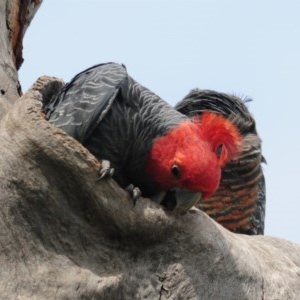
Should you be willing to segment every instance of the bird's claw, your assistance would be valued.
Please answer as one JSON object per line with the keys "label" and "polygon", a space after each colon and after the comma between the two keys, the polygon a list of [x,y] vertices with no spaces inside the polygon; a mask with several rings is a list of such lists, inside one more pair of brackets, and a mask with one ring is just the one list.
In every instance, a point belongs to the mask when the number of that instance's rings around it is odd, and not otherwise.
{"label": "bird's claw", "polygon": [[125,189],[130,195],[133,201],[134,205],[135,205],[137,200],[140,198],[141,194],[141,192],[139,188],[138,187],[134,187],[134,186],[135,185],[132,184],[128,185]]}
{"label": "bird's claw", "polygon": [[106,160],[102,160],[101,165],[101,167],[99,171],[99,175],[100,175],[98,179],[96,180],[98,181],[106,177],[110,178],[111,177],[113,176],[114,172],[114,168],[111,168],[111,166],[110,161]]}

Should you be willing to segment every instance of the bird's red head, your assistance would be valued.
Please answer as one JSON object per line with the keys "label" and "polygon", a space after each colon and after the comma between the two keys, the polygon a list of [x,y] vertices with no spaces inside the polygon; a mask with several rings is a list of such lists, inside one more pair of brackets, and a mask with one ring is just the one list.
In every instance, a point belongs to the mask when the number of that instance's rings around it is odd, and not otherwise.
{"label": "bird's red head", "polygon": [[162,190],[169,190],[175,187],[202,192],[202,197],[206,198],[212,195],[217,189],[219,185],[221,176],[221,168],[238,153],[240,147],[241,137],[237,129],[231,121],[218,114],[206,112],[201,117],[190,121],[185,121],[162,137],[157,138],[154,142],[150,152],[146,167],[147,174],[160,186]]}

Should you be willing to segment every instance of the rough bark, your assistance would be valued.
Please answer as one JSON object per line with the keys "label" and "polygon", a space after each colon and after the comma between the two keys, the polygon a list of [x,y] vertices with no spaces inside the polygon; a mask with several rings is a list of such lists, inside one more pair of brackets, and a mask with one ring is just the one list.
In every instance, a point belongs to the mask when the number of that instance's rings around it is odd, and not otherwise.
{"label": "rough bark", "polygon": [[0,120],[10,106],[21,94],[21,87],[18,81],[18,75],[17,71],[20,67],[23,61],[22,51],[23,47],[23,37],[35,13],[41,4],[41,0],[0,0]]}
{"label": "rough bark", "polygon": [[146,199],[141,199],[135,206],[124,191],[111,179],[96,181],[100,164],[83,146],[60,130],[48,123],[40,111],[42,98],[48,99],[63,83],[53,78],[42,77],[13,107],[0,122],[0,180],[1,184],[0,235],[0,293],[4,299],[217,299],[297,299],[300,293],[300,246],[283,240],[261,236],[249,236],[234,234],[224,229],[197,208],[182,216],[167,215],[160,207]]}

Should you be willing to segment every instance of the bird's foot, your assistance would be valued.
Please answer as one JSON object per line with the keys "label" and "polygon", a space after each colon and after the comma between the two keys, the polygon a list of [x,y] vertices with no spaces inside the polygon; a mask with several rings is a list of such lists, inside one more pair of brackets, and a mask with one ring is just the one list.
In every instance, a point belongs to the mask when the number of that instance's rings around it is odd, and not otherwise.
{"label": "bird's foot", "polygon": [[141,192],[139,188],[138,187],[134,187],[134,186],[135,185],[132,184],[128,185],[125,189],[130,195],[130,196],[132,199],[135,206],[137,200],[140,198],[141,194]]}
{"label": "bird's foot", "polygon": [[111,168],[111,166],[110,161],[106,160],[102,160],[101,163],[101,167],[99,171],[99,178],[96,180],[98,181],[106,177],[110,178],[111,177],[113,176],[114,172],[114,168]]}

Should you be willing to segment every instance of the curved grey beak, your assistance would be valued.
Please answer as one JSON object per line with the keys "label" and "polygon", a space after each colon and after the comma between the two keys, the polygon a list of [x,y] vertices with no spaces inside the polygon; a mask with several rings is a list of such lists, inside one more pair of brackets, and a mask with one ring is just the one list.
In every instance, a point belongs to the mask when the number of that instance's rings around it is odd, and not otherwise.
{"label": "curved grey beak", "polygon": [[151,200],[155,202],[164,206],[176,214],[184,214],[201,199],[202,193],[200,192],[196,192],[184,189],[176,188],[175,188],[171,190],[166,192],[165,191],[151,197]]}
{"label": "curved grey beak", "polygon": [[188,190],[177,188],[175,190],[176,205],[173,211],[174,213],[179,214],[184,214],[201,199],[202,195],[202,193],[200,192],[196,192]]}

